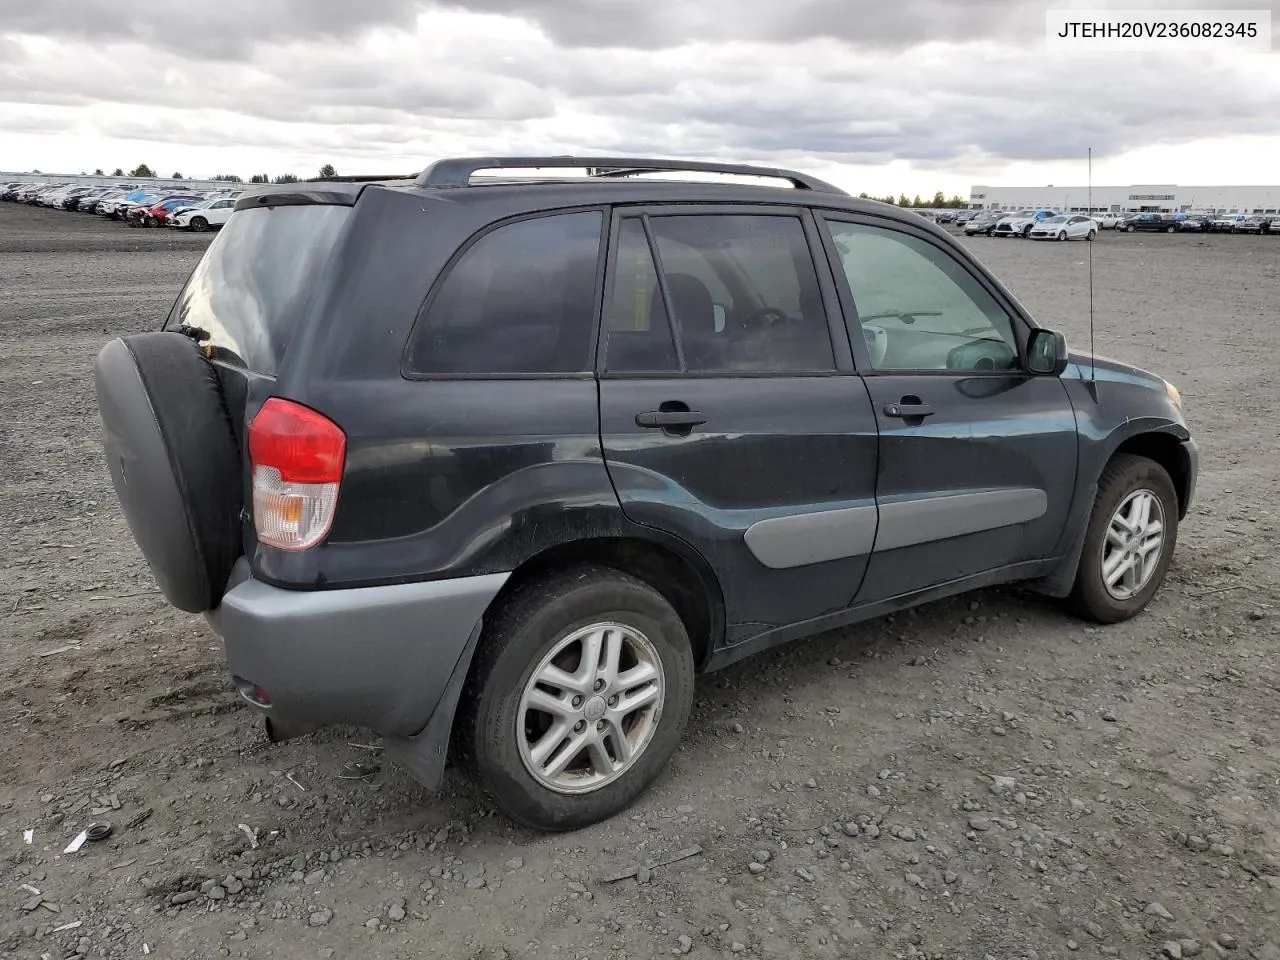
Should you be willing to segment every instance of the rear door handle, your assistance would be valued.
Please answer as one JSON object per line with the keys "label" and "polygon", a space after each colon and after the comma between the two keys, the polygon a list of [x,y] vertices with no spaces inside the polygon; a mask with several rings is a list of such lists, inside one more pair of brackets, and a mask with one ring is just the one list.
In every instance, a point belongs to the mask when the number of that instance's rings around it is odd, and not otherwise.
{"label": "rear door handle", "polygon": [[923,418],[931,415],[935,412],[932,407],[925,403],[907,403],[902,402],[887,404],[884,408],[884,414],[889,417],[910,419],[911,418]]}
{"label": "rear door handle", "polygon": [[635,421],[638,426],[648,428],[688,427],[700,425],[708,421],[706,415],[698,411],[678,410],[657,410],[636,414]]}

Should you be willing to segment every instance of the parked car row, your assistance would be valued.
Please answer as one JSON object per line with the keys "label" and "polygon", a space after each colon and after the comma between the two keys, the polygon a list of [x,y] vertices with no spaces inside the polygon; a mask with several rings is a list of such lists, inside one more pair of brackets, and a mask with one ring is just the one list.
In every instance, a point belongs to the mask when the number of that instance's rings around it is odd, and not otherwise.
{"label": "parked car row", "polygon": [[1183,231],[1280,234],[1280,215],[1217,215],[1205,213],[1143,213],[1124,216],[1117,214],[1096,214],[1092,216],[1042,209],[1015,211],[963,211],[967,216],[952,218],[951,222],[962,225],[963,232],[969,236],[1011,237],[1060,240],[1081,239],[1092,240],[1101,230],[1110,229],[1126,232],[1142,231],[1175,233]]}
{"label": "parked car row", "polygon": [[966,219],[962,228],[965,234],[971,236],[981,234],[992,237],[1014,237],[1038,240],[1050,240],[1063,241],[1081,239],[1091,242],[1106,223],[1102,218],[1061,212],[1040,208],[1013,212],[1003,211],[974,211],[975,215]]}
{"label": "parked car row", "polygon": [[1249,215],[1239,214],[1217,215],[1206,213],[1185,213],[1171,214],[1147,213],[1133,216],[1125,220],[1120,228],[1128,232],[1151,231],[1172,233],[1179,232],[1220,232],[1233,233],[1280,234],[1280,215]]}
{"label": "parked car row", "polygon": [[55,209],[98,215],[136,227],[166,226],[202,232],[218,228],[226,223],[242,190],[182,191],[160,190],[150,186],[127,184],[109,186],[11,183],[0,187],[0,200],[43,206]]}

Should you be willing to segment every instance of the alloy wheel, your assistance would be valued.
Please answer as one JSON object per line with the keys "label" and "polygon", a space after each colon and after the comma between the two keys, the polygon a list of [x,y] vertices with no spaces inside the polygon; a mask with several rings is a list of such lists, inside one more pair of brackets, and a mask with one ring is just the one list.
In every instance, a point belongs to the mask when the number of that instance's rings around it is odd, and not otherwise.
{"label": "alloy wheel", "polygon": [[657,729],[665,697],[665,677],[661,659],[654,644],[633,627],[618,622],[600,622],[579,628],[560,640],[534,669],[523,691],[516,720],[520,757],[528,773],[545,788],[565,795],[592,792],[618,779],[634,766],[651,741]]}
{"label": "alloy wheel", "polygon": [[1116,600],[1129,600],[1144,588],[1159,567],[1164,541],[1164,511],[1159,497],[1151,490],[1141,489],[1128,495],[1117,508],[1110,519],[1102,546],[1101,571],[1105,589]]}

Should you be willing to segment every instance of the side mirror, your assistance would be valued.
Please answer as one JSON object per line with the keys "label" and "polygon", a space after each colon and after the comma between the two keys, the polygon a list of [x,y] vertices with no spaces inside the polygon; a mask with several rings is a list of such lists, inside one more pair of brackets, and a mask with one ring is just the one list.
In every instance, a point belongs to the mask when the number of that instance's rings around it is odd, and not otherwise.
{"label": "side mirror", "polygon": [[1036,329],[1031,332],[1027,348],[1027,370],[1035,375],[1048,376],[1059,376],[1064,372],[1069,361],[1069,355],[1065,338],[1062,333],[1045,329]]}

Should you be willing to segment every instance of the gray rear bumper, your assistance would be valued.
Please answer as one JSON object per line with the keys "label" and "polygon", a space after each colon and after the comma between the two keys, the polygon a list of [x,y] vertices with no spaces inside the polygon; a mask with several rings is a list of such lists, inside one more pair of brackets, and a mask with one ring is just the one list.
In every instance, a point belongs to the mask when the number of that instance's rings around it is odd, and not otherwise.
{"label": "gray rear bumper", "polygon": [[[377,587],[321,590],[284,590],[253,579],[242,557],[220,606],[205,617],[224,641],[230,670],[247,701],[278,723],[319,726],[346,724],[370,728],[386,736],[412,736],[427,724],[484,611],[506,581],[506,573]],[[263,689],[271,701],[267,708],[253,701],[245,692],[253,684]]]}

